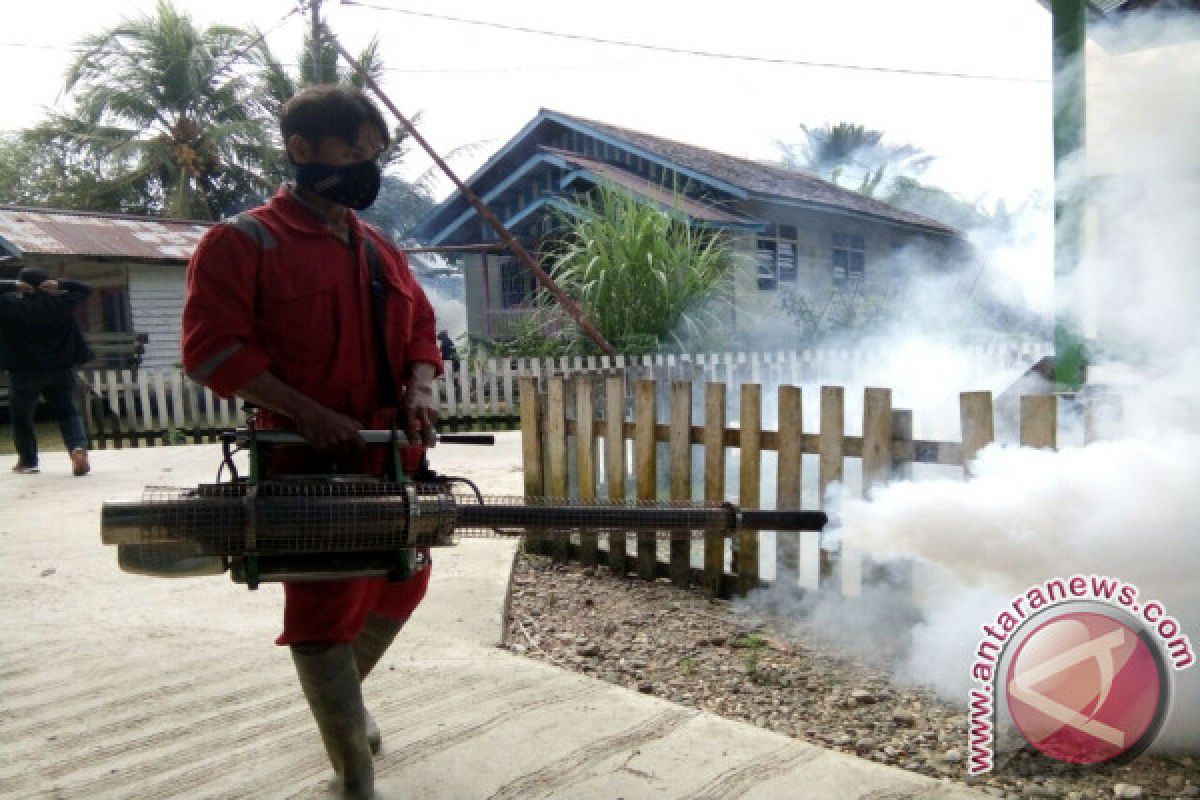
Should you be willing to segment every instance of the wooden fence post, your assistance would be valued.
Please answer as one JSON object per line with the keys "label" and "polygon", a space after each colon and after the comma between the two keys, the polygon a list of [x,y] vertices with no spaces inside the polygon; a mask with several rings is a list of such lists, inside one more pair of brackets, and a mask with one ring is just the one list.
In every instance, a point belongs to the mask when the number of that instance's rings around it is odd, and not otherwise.
{"label": "wooden fence post", "polygon": [[914,476],[914,466],[915,454],[913,442],[913,412],[909,410],[892,410],[891,415],[891,429],[892,441],[899,444],[898,453],[894,450],[893,455],[892,477],[896,480],[912,480]]}
{"label": "wooden fence post", "polygon": [[[635,407],[635,429],[634,448],[636,495],[638,501],[653,501],[657,499],[657,446],[655,432],[656,418],[656,385],[654,380],[639,380],[636,386]],[[639,577],[651,581],[655,579],[657,556],[657,535],[652,532],[640,532],[637,537],[637,569]]]}
{"label": "wooden fence post", "polygon": [[[705,410],[704,445],[705,453],[704,500],[706,504],[717,505],[725,502],[725,481],[726,459],[724,438],[726,427],[726,383],[708,382],[705,386]],[[705,532],[704,565],[705,584],[714,595],[724,594],[725,539],[722,533]]]}
{"label": "wooden fence post", "polygon": [[[547,497],[568,500],[568,473],[566,419],[565,382],[562,376],[548,378],[547,385],[547,399],[545,415],[545,493]],[[555,560],[565,562],[568,554],[569,534],[559,531],[550,535],[549,549]]]}
{"label": "wooden fence post", "polygon": [[971,465],[979,451],[994,441],[994,421],[992,395],[986,391],[960,393],[960,417],[962,444],[963,468],[966,476],[971,476]]}
{"label": "wooden fence post", "polygon": [[[692,498],[691,416],[692,410],[692,384],[688,381],[675,381],[672,386],[670,406],[669,464],[671,501],[690,504]],[[691,538],[690,534],[673,538],[670,543],[669,577],[674,584],[684,587],[689,585],[691,573]]]}
{"label": "wooden fence post", "polygon": [[864,498],[869,497],[869,490],[874,486],[885,482],[891,477],[892,463],[892,436],[891,389],[867,388],[864,392],[864,405],[862,459],[862,490]]}
{"label": "wooden fence post", "polygon": [[[761,475],[762,403],[761,386],[757,384],[743,384],[741,388],[740,437],[739,505],[743,509],[759,509],[761,504]],[[759,579],[759,558],[758,535],[756,531],[742,532],[738,537],[738,553],[736,563],[738,593],[744,594],[757,587]]]}
{"label": "wooden fence post", "polygon": [[[782,385],[778,389],[778,414],[777,485],[776,508],[780,510],[801,509],[803,437],[802,414],[802,390],[796,386]],[[799,532],[776,532],[776,583],[786,578],[789,589],[795,586],[799,569]]]}
{"label": "wooden fence post", "polygon": [[[609,501],[624,502],[626,494],[624,418],[625,403],[624,378],[621,372],[608,377],[605,382],[605,469]],[[615,575],[624,576],[627,570],[627,539],[625,531],[609,531],[609,567]]]}
{"label": "wooden fence post", "polygon": [[[822,386],[820,402],[819,453],[818,488],[819,493],[818,502],[820,508],[825,508],[827,491],[832,484],[843,481],[844,457],[844,391],[842,387]],[[832,577],[832,560],[827,550],[822,547],[820,554],[819,575],[818,580],[822,585]]]}
{"label": "wooden fence post", "polygon": [[[536,380],[531,377],[520,377],[520,415],[521,421],[524,488],[526,499],[540,498],[544,496],[544,486],[541,424],[539,410],[539,400]],[[536,552],[545,538],[537,531],[531,530],[526,533],[526,552]]]}
{"label": "wooden fence post", "polygon": [[[576,444],[575,448],[580,501],[584,503],[594,502],[596,498],[596,487],[594,417],[591,377],[585,374],[578,374],[574,377],[576,418]],[[597,562],[597,535],[593,529],[580,532],[580,562],[587,566],[594,566]]]}
{"label": "wooden fence post", "polygon": [[1020,442],[1022,446],[1053,449],[1056,447],[1057,435],[1057,397],[1053,395],[1023,395],[1020,401]]}

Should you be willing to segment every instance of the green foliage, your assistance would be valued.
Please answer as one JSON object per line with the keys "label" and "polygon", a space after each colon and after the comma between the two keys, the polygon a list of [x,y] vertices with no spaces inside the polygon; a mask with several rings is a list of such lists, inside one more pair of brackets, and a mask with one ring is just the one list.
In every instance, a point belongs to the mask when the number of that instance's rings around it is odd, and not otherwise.
{"label": "green foliage", "polygon": [[813,128],[801,124],[806,140],[800,144],[777,143],[785,166],[806,169],[830,181],[903,209],[931,218],[962,231],[1008,222],[1001,207],[995,215],[990,215],[975,203],[965,201],[941,189],[922,182],[920,178],[934,160],[919,148],[910,144],[895,145],[884,143],[884,133],[855,123],[840,122]]}
{"label": "green foliage", "polygon": [[263,73],[270,60],[257,32],[217,24],[201,31],[185,13],[161,0],[152,15],[128,19],[81,42],[82,51],[69,68],[64,87],[74,104],[68,112],[56,115],[23,136],[28,146],[42,151],[36,160],[54,160],[60,163],[58,199],[71,206],[212,219],[237,210],[271,191],[283,166],[274,137],[272,93]]}
{"label": "green foliage", "polygon": [[[128,19],[79,43],[82,51],[68,70],[65,85],[72,108],[21,134],[0,141],[0,203],[210,219],[225,217],[266,200],[290,173],[277,132],[281,106],[302,87],[329,73],[339,81],[361,87],[367,74],[377,79],[382,73],[378,42],[373,40],[360,56],[363,72],[338,71],[336,52],[327,43],[322,47],[320,74],[313,68],[310,42],[306,41],[296,79],[270,52],[258,31],[218,25],[202,29],[167,0],[160,0],[153,14]],[[393,235],[403,235],[432,204],[428,190],[388,175],[371,220]],[[407,152],[408,133],[398,128],[384,160],[385,166],[397,163]]]}
{"label": "green foliage", "polygon": [[853,123],[842,122],[815,128],[801,125],[806,141],[799,145],[778,142],[785,166],[805,168],[838,185],[844,185],[868,196],[878,196],[890,190],[892,182],[902,177],[913,178],[928,168],[933,159],[913,145],[891,145],[883,142],[884,133]]}
{"label": "green foliage", "polygon": [[367,211],[359,212],[359,216],[366,220],[394,239],[403,240],[427,212],[433,208],[434,202],[428,191],[420,185],[409,183],[393,175],[384,175],[380,193],[375,203]]}
{"label": "green foliage", "polygon": [[[718,326],[723,305],[727,305],[730,274],[727,243],[721,234],[693,227],[676,211],[666,211],[615,187],[599,187],[592,195],[579,198],[561,219],[565,235],[551,247],[550,262],[556,282],[577,302],[607,340],[621,353],[638,354],[685,348]],[[548,294],[539,293],[537,312],[505,349],[518,355],[553,355],[596,351],[594,344],[578,331],[575,324]]]}
{"label": "green foliage", "polygon": [[796,345],[800,347],[817,347],[839,339],[860,337],[885,328],[896,320],[900,308],[896,292],[863,293],[861,286],[856,285],[844,290],[834,290],[823,303],[817,303],[797,291],[780,295],[780,306],[795,327]]}
{"label": "green foliage", "polygon": [[752,632],[747,633],[740,633],[731,640],[730,647],[740,649],[758,650],[767,646],[766,638],[758,633]]}

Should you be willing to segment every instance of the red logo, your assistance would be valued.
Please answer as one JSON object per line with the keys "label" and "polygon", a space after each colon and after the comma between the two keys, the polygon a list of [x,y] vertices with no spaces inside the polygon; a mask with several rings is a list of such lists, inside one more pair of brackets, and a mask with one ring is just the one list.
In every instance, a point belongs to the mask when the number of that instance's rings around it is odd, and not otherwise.
{"label": "red logo", "polygon": [[1166,712],[1167,696],[1164,670],[1155,654],[1135,629],[1112,617],[1095,612],[1068,612],[1040,625],[1021,643],[1009,666],[1006,685],[1009,709],[1016,726],[1030,743],[1052,758],[1070,763],[1097,764],[1131,751],[1136,754],[1152,740]]}

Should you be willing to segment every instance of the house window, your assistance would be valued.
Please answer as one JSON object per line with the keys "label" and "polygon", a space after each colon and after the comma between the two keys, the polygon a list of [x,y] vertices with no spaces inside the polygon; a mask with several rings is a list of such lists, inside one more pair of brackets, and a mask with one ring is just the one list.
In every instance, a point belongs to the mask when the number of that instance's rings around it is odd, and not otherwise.
{"label": "house window", "polygon": [[837,289],[842,289],[853,283],[859,283],[863,280],[865,271],[865,247],[864,236],[834,232],[833,237],[832,262],[832,272],[833,286]]}
{"label": "house window", "polygon": [[758,288],[764,290],[775,290],[782,284],[794,285],[798,277],[798,254],[797,231],[794,226],[770,225],[757,239],[756,259]]}
{"label": "house window", "polygon": [[100,288],[98,292],[103,331],[125,333],[132,332],[133,328],[127,291],[123,288]]}
{"label": "house window", "polygon": [[529,272],[524,268],[512,257],[505,257],[500,260],[501,300],[502,308],[506,309],[526,306],[532,298],[533,286],[533,279]]}

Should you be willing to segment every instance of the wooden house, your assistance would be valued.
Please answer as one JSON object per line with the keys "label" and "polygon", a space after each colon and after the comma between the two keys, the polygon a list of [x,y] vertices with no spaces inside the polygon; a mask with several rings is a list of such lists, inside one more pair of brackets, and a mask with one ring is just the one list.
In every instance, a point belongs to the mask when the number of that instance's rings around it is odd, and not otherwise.
{"label": "wooden house", "polygon": [[[728,232],[735,258],[735,318],[752,319],[754,308],[777,300],[780,292],[795,291],[819,302],[839,290],[883,285],[894,279],[894,254],[908,247],[928,264],[950,267],[968,260],[968,248],[954,228],[835,185],[806,172],[740,158],[625,128],[544,109],[470,177],[468,184],[524,244],[535,252],[543,240],[553,235],[574,194],[604,184],[624,189],[698,226]],[[413,235],[432,246],[457,246],[469,252],[463,257],[469,335],[476,340],[503,338],[529,311],[534,285],[532,277],[508,254],[494,233],[457,190],[423,219]]]}
{"label": "wooden house", "polygon": [[170,366],[179,362],[185,268],[194,248],[211,223],[91,212],[0,206],[0,277],[11,280],[23,266],[39,267],[52,277],[65,277],[92,284],[94,292],[79,312],[81,327],[97,355],[96,366]]}

